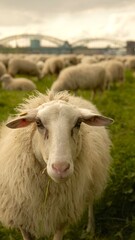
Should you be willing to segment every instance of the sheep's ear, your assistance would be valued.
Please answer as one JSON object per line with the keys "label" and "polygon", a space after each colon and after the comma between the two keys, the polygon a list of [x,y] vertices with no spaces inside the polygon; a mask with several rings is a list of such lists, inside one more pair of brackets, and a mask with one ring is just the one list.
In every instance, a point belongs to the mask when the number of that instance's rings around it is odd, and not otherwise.
{"label": "sheep's ear", "polygon": [[20,114],[20,116],[13,120],[9,121],[6,125],[7,127],[15,129],[16,128],[21,128],[26,127],[33,122],[35,122],[36,114],[37,114],[37,110],[35,110],[37,109],[33,110],[27,113],[24,113]]}
{"label": "sheep's ear", "polygon": [[81,121],[89,125],[94,126],[107,126],[111,124],[112,122],[113,124],[113,119],[109,118],[108,117],[97,114],[92,113],[90,110],[86,109],[80,109],[81,115]]}

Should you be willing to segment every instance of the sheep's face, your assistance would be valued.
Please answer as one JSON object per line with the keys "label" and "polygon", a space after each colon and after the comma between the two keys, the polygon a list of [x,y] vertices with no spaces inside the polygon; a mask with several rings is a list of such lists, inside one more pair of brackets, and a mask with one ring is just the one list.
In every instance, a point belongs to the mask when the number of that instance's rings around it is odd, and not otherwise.
{"label": "sheep's face", "polygon": [[4,74],[0,79],[1,82],[4,83],[10,83],[12,81],[12,77],[8,74]]}
{"label": "sheep's face", "polygon": [[82,109],[63,101],[59,100],[50,102],[42,105],[38,108],[28,113],[22,114],[20,118],[14,120],[8,123],[7,126],[12,128],[25,127],[33,122],[36,124],[36,130],[32,140],[33,146],[33,151],[35,152],[36,158],[40,161],[44,161],[47,166],[47,173],[54,181],[58,182],[62,182],[68,179],[74,172],[74,166],[81,149],[81,129],[80,131],[81,123],[83,122],[89,125],[100,126],[108,125],[112,120],[102,116],[93,113],[87,109]]}
{"label": "sheep's face", "polygon": [[78,155],[81,147],[80,128],[81,123],[80,114],[78,110],[74,107],[68,104],[60,102],[54,103],[46,104],[46,106],[39,111],[36,117],[36,121],[38,132],[38,137],[40,144],[40,152],[43,158],[47,165],[47,173],[54,181],[59,182],[67,179],[73,174],[74,170],[74,165]]}

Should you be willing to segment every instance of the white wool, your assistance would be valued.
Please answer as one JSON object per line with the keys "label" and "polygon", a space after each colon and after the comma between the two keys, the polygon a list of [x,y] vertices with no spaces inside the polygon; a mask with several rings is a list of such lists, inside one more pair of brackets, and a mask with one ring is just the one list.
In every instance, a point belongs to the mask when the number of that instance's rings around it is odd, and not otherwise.
{"label": "white wool", "polygon": [[94,64],[95,65],[85,64],[79,64],[76,66],[72,66],[62,70],[56,81],[54,82],[52,86],[52,90],[57,91],[68,90],[89,89],[94,91],[95,93],[97,89],[98,90],[103,91],[106,87],[106,73],[104,67]]}
{"label": "white wool", "polygon": [[0,77],[6,73],[6,69],[5,65],[1,62],[0,63]]}
{"label": "white wool", "polygon": [[131,70],[131,71],[135,71],[135,57],[133,56],[128,56],[127,58],[126,56],[125,67],[125,68]]}
{"label": "white wool", "polygon": [[36,64],[32,61],[25,59],[17,57],[13,58],[11,58],[10,62],[9,60],[8,69],[8,73],[14,77],[15,76],[17,75],[15,74],[28,74],[33,76],[37,76],[37,77],[39,80],[41,76],[40,75],[41,73]]}
{"label": "white wool", "polygon": [[64,66],[63,64],[63,60],[60,58],[56,56],[55,57],[53,56],[54,57],[50,57],[45,61],[42,71],[42,77],[44,77],[49,74],[58,74],[61,70],[61,68],[62,70]]}
{"label": "white wool", "polygon": [[[1,128],[0,147],[0,165],[2,169],[0,173],[0,220],[5,226],[10,227],[21,228],[37,237],[53,234],[64,224],[70,225],[78,221],[81,217],[84,211],[89,204],[93,205],[93,199],[100,195],[104,188],[107,180],[110,163],[110,141],[107,130],[103,127],[89,126],[82,122],[77,140],[73,139],[76,143],[76,153],[74,148],[73,150],[74,154],[73,159],[74,171],[70,178],[65,182],[57,183],[50,178],[45,168],[48,163],[44,161],[44,156],[48,150],[51,155],[54,149],[51,149],[46,139],[46,145],[40,146],[43,144],[36,126],[35,121],[28,126],[24,128],[12,129],[7,128],[4,122]],[[45,104],[49,106],[57,105],[59,110],[67,108],[73,113],[75,108],[75,117],[79,107],[87,109],[96,114],[100,114],[95,106],[91,103],[78,97],[71,96],[65,92],[56,94],[51,92],[46,95],[39,94],[28,99],[18,109],[18,115],[25,116],[29,110],[37,108],[43,118],[43,113]],[[53,120],[54,125],[51,125],[50,136],[51,141],[52,132],[57,130],[55,126],[59,126],[62,130],[62,124],[55,125],[55,119],[57,124],[59,118],[63,120],[65,115],[61,114]],[[70,122],[67,122],[66,126],[70,126]],[[54,117],[57,112],[53,110]],[[42,107],[38,108],[41,104],[44,104]],[[51,111],[49,116],[53,116]],[[69,119],[72,119],[70,114]],[[67,114],[67,120],[68,118],[68,111]]]}
{"label": "white wool", "polygon": [[30,90],[34,90],[36,89],[36,85],[30,80],[25,78],[12,78],[9,74],[5,74],[1,77],[2,87],[3,89],[10,90],[25,90],[29,91]]}
{"label": "white wool", "polygon": [[110,83],[124,82],[125,78],[124,73],[124,67],[123,63],[117,60],[115,60],[111,59],[113,60],[103,61],[98,64],[102,66],[105,68],[105,69],[108,75],[109,73],[110,77],[108,80],[110,81]]}

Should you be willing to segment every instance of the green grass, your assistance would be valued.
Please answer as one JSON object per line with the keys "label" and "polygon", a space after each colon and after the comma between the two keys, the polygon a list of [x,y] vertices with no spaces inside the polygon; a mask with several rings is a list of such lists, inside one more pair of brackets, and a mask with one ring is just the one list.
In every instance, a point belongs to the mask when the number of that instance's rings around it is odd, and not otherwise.
{"label": "green grass", "polygon": [[[109,127],[110,135],[113,143],[112,152],[112,164],[110,172],[110,179],[107,187],[101,199],[95,203],[95,210],[96,232],[95,240],[135,240],[135,79],[133,77],[131,72],[126,72],[126,82],[121,86],[114,86],[108,91],[104,92],[103,96],[97,95],[93,101],[94,103],[103,114],[114,119],[114,124]],[[0,89],[0,121],[5,120],[9,113],[14,113],[13,109],[17,104],[21,102],[23,98],[28,96],[31,93],[25,92],[8,92]],[[67,240],[72,240],[91,239],[89,235],[85,233],[85,230],[87,222],[87,213],[85,213],[81,221],[77,225],[68,229],[64,239]],[[0,230],[0,240],[14,240],[12,239],[20,240],[22,239],[20,233],[16,231],[11,231],[1,227]],[[51,77],[49,76],[38,82],[33,78],[32,80],[37,83],[36,84],[39,91],[43,92],[50,87],[56,76]],[[88,100],[90,96],[88,91],[79,91],[79,94]]]}

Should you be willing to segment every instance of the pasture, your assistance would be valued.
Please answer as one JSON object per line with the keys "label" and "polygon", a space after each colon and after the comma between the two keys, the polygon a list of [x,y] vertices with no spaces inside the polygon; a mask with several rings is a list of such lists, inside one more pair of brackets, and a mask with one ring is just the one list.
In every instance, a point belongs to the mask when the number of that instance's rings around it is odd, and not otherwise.
{"label": "pasture", "polygon": [[[112,165],[110,171],[110,179],[107,187],[101,199],[97,200],[95,204],[95,215],[96,233],[95,240],[135,240],[135,79],[130,71],[126,71],[126,81],[120,86],[114,86],[104,92],[102,96],[98,94],[96,96],[93,100],[94,103],[103,114],[114,119],[114,124],[109,127],[110,135],[113,143],[112,150]],[[26,98],[31,92],[13,91],[8,91],[0,89],[0,122],[6,119],[9,113],[13,114],[16,112],[12,109],[22,102],[22,98]],[[67,232],[64,237],[65,240],[75,240],[92,239],[85,231],[87,220],[87,211],[80,222],[76,226],[72,226]],[[1,226],[0,229],[0,240],[22,240],[20,232],[6,229]],[[39,91],[44,93],[51,85],[57,76],[48,76],[39,81],[34,78],[31,78],[36,84]],[[90,99],[89,91],[78,91],[78,94],[88,100]]]}

